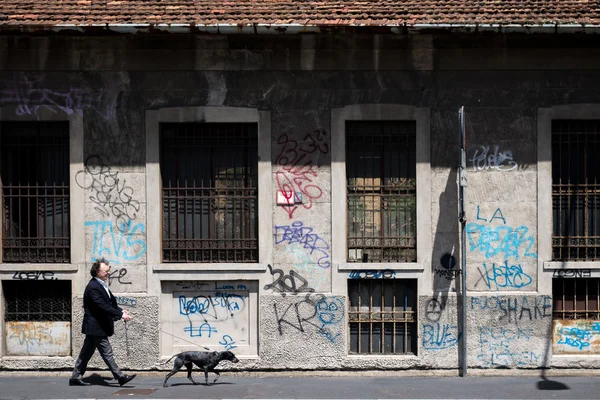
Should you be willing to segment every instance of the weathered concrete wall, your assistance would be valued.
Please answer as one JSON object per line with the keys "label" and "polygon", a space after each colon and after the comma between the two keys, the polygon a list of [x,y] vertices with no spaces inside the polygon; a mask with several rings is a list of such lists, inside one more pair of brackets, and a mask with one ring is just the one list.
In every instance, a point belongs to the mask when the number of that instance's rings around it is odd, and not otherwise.
{"label": "weathered concrete wall", "polygon": [[[600,357],[552,356],[551,288],[539,274],[553,274],[538,267],[546,260],[538,258],[538,108],[597,101],[600,53],[594,38],[574,35],[542,36],[347,35],[334,33],[317,36],[218,36],[34,37],[0,36],[0,118],[16,120],[43,120],[47,114],[81,117],[81,162],[70,173],[82,194],[83,216],[75,229],[83,244],[84,255],[59,271],[55,265],[0,265],[0,279],[11,280],[18,271],[46,271],[73,281],[72,357],[8,358],[2,345],[0,368],[71,368],[81,345],[81,296],[92,259],[102,256],[112,261],[111,288],[135,318],[127,324],[119,322],[112,341],[119,365],[129,369],[151,369],[165,355],[164,311],[172,308],[173,295],[167,288],[174,282],[246,281],[258,287],[257,295],[247,300],[258,316],[241,320],[239,325],[215,324],[224,332],[256,332],[255,341],[236,368],[315,369],[458,368],[460,351],[459,300],[461,264],[456,175],[458,156],[457,109],[466,107],[468,187],[467,192],[467,344],[469,368],[599,367]],[[332,157],[331,109],[364,104],[394,104],[428,109],[430,126],[432,248],[423,271],[395,270],[394,278],[419,278],[418,347],[417,356],[347,356],[347,292],[333,283],[350,275],[332,262],[332,241],[346,232],[334,230],[332,199],[345,194],[332,191],[332,165],[343,161]],[[147,195],[148,170],[157,160],[147,160],[146,111],[172,107],[237,107],[270,112],[271,209],[272,237],[273,252],[261,271],[221,272],[200,267],[160,269],[147,259],[151,249],[148,210],[161,207],[160,200]],[[292,206],[277,205],[277,192],[289,188],[302,194],[302,201]],[[210,342],[218,348],[232,345],[221,337]],[[104,368],[102,361],[94,357],[91,367]],[[324,318],[322,305],[331,314]]]}

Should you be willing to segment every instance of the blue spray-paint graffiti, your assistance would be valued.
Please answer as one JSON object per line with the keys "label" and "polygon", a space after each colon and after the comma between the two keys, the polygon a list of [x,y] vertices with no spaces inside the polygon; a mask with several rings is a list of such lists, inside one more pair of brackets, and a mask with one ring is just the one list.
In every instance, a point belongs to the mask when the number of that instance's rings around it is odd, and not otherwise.
{"label": "blue spray-paint graffiti", "polygon": [[568,323],[571,326],[563,326],[563,321],[559,321],[556,322],[555,331],[558,335],[559,339],[556,343],[558,345],[562,345],[575,350],[584,351],[594,353],[594,349],[591,348],[593,343],[597,345],[600,332],[600,322],[585,320],[575,320],[573,321],[564,321],[564,323]]}
{"label": "blue spray-paint graffiti", "polygon": [[541,358],[535,351],[514,351],[512,345],[517,342],[520,344],[531,341],[534,332],[533,328],[529,328],[483,327],[479,327],[479,354],[476,356],[482,367],[517,366],[538,366]]}
{"label": "blue spray-paint graffiti", "polygon": [[386,269],[384,270],[355,270],[351,271],[349,275],[349,279],[390,279],[395,277],[396,273],[394,270]]}
{"label": "blue spray-paint graffiti", "polygon": [[[486,258],[501,256],[505,258],[514,257],[518,260],[519,258],[528,257],[537,258],[537,254],[531,250],[534,248],[535,241],[534,237],[528,234],[528,228],[523,225],[513,229],[512,227],[506,226],[506,221],[500,209],[497,209],[489,221],[480,217],[480,209],[477,205],[477,220],[487,221],[486,224],[472,223],[467,224],[465,229],[468,238],[469,250],[475,252],[482,252]],[[503,225],[495,226],[491,226],[487,224],[496,220],[502,221]]]}
{"label": "blue spray-paint graffiti", "polygon": [[214,313],[216,319],[216,308],[220,308],[224,309],[228,312],[234,312],[242,310],[244,307],[244,296],[227,293],[216,293],[215,297],[202,295],[200,296],[196,296],[188,300],[187,296],[179,296],[179,311],[180,315],[207,314]]}
{"label": "blue spray-paint graffiti", "polygon": [[323,268],[329,268],[331,264],[329,252],[330,247],[327,241],[326,241],[317,234],[313,232],[313,228],[304,226],[302,221],[295,221],[291,225],[279,226],[275,226],[274,239],[276,244],[282,244],[289,245],[295,243],[302,244],[304,249],[308,250],[309,254],[320,256],[317,261],[317,265]]}
{"label": "blue spray-paint graffiti", "polygon": [[[142,238],[134,239],[134,235],[138,232],[143,234],[145,230],[143,223],[137,223],[132,227],[132,220],[121,224],[120,228],[115,230],[111,221],[88,221],[84,223],[86,227],[90,226],[94,228],[94,232],[92,254],[92,260],[103,257],[107,259],[110,263],[117,264],[125,262],[130,262],[138,259],[144,255],[146,251],[146,241]],[[109,240],[108,247],[105,247],[105,240]]]}
{"label": "blue spray-paint graffiti", "polygon": [[212,333],[217,333],[217,329],[214,328],[207,322],[202,323],[200,326],[194,326],[190,320],[189,327],[184,327],[184,332],[189,332],[189,337],[203,337],[203,334],[210,338]]}
{"label": "blue spray-paint graffiti", "polygon": [[224,346],[226,350],[231,350],[235,348],[237,348],[235,340],[229,335],[223,335],[221,342],[220,340],[219,343],[220,345]]}
{"label": "blue spray-paint graffiti", "polygon": [[461,333],[458,333],[458,328],[454,325],[435,323],[437,324],[423,324],[422,329],[422,348],[429,350],[440,350],[450,348],[456,346],[461,337]]}
{"label": "blue spray-paint graffiti", "polygon": [[501,288],[521,288],[530,285],[533,278],[524,272],[520,264],[516,265],[510,265],[505,260],[504,265],[493,263],[483,263],[483,271],[479,270],[488,288],[493,290],[497,290]]}
{"label": "blue spray-paint graffiti", "polygon": [[114,296],[117,302],[117,304],[132,307],[136,307],[137,301],[136,299],[120,296]]}

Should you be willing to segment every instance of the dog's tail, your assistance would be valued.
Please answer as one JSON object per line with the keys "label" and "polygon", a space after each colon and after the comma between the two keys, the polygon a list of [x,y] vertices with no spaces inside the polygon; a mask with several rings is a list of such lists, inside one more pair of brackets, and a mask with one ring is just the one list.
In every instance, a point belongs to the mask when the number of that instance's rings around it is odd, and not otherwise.
{"label": "dog's tail", "polygon": [[178,356],[183,353],[179,353],[172,356],[172,357],[167,360],[163,362],[158,362],[154,364],[156,365],[163,365],[169,362],[174,358]]}

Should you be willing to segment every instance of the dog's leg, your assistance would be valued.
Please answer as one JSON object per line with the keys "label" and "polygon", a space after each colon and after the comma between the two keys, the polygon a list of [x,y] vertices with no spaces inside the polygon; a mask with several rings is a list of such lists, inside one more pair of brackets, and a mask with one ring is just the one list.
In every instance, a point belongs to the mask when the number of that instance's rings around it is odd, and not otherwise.
{"label": "dog's leg", "polygon": [[187,376],[190,381],[195,385],[199,384],[192,378],[192,375],[193,363],[190,361],[185,364],[188,372]]}
{"label": "dog's leg", "polygon": [[216,376],[214,380],[213,379],[213,384],[216,383],[220,376],[220,373],[218,371],[214,370],[211,371],[216,374]]}
{"label": "dog's leg", "polygon": [[207,387],[209,385],[208,380],[208,367],[204,367],[205,381]]}
{"label": "dog's leg", "polygon": [[164,381],[163,385],[166,389],[167,385],[167,380],[173,375],[179,371],[183,365],[183,360],[179,357],[175,360],[173,370],[167,374]]}

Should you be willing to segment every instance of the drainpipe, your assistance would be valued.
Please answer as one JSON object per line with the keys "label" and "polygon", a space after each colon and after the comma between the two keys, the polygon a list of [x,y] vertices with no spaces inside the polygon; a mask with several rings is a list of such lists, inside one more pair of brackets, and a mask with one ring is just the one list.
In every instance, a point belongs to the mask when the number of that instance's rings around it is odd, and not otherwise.
{"label": "drainpipe", "polygon": [[467,330],[466,305],[467,301],[466,290],[466,280],[467,276],[466,269],[466,235],[465,228],[466,224],[465,203],[465,189],[467,185],[466,174],[466,141],[465,122],[464,105],[458,110],[459,128],[459,137],[460,165],[458,170],[459,180],[459,220],[461,227],[461,266],[462,270],[461,283],[462,304],[461,315],[461,337],[462,343],[461,350],[461,369],[460,374],[463,378],[467,376]]}

